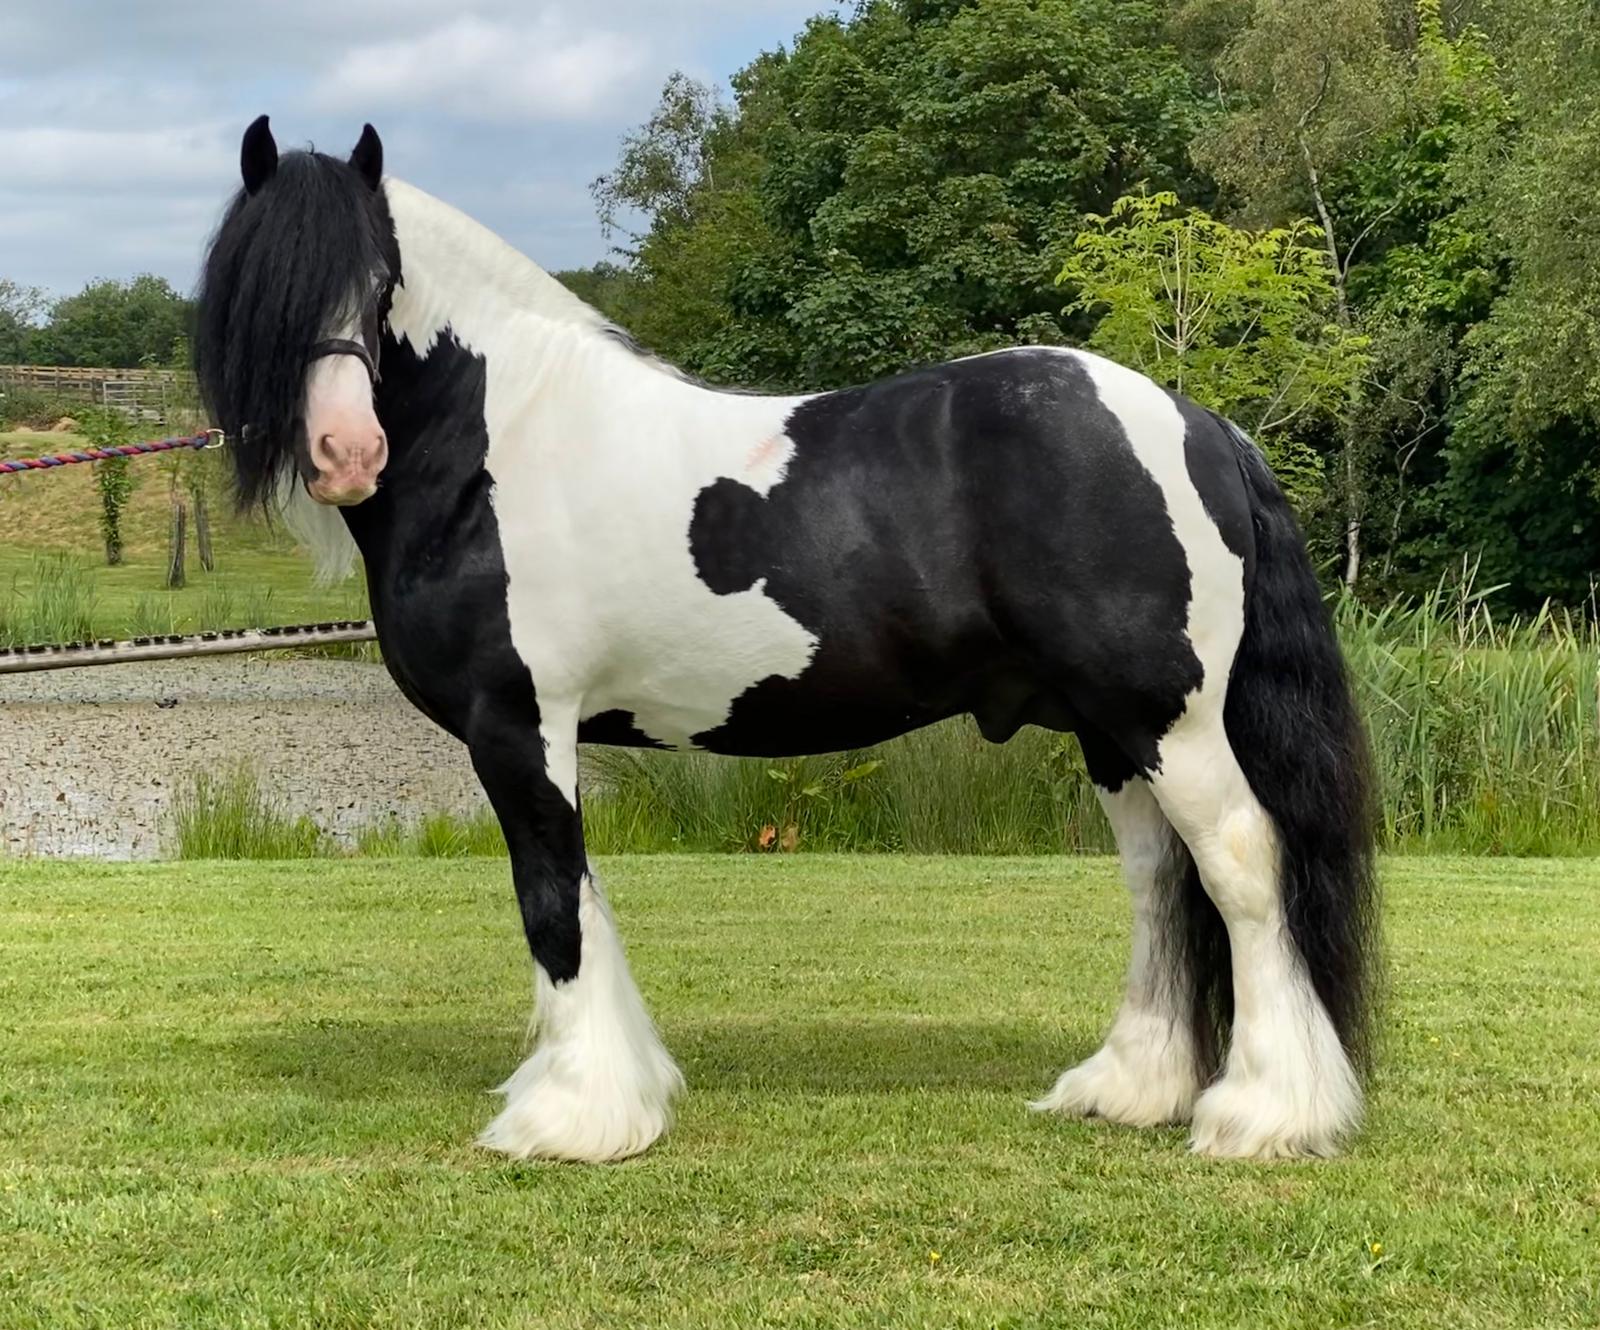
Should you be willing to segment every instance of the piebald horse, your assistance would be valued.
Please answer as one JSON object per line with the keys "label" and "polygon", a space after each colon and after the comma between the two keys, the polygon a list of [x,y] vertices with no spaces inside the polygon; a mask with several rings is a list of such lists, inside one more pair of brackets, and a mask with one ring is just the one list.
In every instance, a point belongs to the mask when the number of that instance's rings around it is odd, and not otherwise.
{"label": "piebald horse", "polygon": [[785,396],[714,390],[650,356],[520,253],[454,208],[383,172],[380,138],[367,125],[349,158],[278,150],[264,116],[243,134],[239,188],[209,245],[201,285],[195,360],[205,398],[229,438],[241,500],[296,504],[364,563],[383,660],[408,699],[464,744],[503,829],[535,976],[536,1034],[481,1142],[513,1156],[605,1161],[641,1153],[667,1129],[683,1080],[634,986],[613,917],[584,853],[576,752],[581,742],[775,757],[865,746],[965,712],[997,743],[1027,724],[1076,734],[1117,840],[1133,908],[1132,959],[1122,1004],[1101,1049],[1063,1073],[1035,1108],[1138,1125],[1188,1122],[1197,1152],[1255,1158],[1331,1154],[1361,1117],[1375,904],[1367,750],[1342,661],[1296,521],[1260,452],[1237,427],[1128,369],[1077,349],[1029,346],[959,359],[846,390]]}

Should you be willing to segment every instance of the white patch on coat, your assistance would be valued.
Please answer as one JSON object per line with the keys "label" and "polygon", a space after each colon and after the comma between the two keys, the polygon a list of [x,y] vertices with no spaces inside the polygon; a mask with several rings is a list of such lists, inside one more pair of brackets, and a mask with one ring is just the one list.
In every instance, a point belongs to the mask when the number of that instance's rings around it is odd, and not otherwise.
{"label": "white patch on coat", "polygon": [[1131,955],[1124,1000],[1102,1047],[1088,1059],[1062,1073],[1049,1093],[1030,1105],[1036,1110],[1102,1118],[1126,1125],[1147,1126],[1188,1120],[1199,1090],[1188,1007],[1190,987],[1186,976],[1161,969],[1170,959],[1157,933],[1170,903],[1158,899],[1157,892],[1181,889],[1181,883],[1162,881],[1174,835],[1146,781],[1134,777],[1115,793],[1096,787],[1098,795],[1114,831],[1132,907],[1133,922]]}
{"label": "white patch on coat", "polygon": [[1223,718],[1228,680],[1244,627],[1243,562],[1228,549],[1188,474],[1184,448],[1185,422],[1170,397],[1145,376],[1092,355],[1072,351],[1089,373],[1101,400],[1120,420],[1134,454],[1157,483],[1192,576],[1186,633],[1204,672],[1203,682],[1187,697],[1185,711],[1158,744],[1159,768],[1149,776],[1163,813],[1186,842],[1228,929],[1236,1012],[1225,1074],[1194,1103],[1192,1145],[1200,1153],[1261,1158],[1331,1154],[1360,1121],[1360,1086],[1288,932],[1282,901],[1277,830],[1249,785],[1227,740]]}
{"label": "white patch on coat", "polygon": [[390,328],[424,355],[445,329],[487,362],[487,459],[506,567],[512,643],[531,673],[540,702],[573,707],[584,718],[616,708],[630,712],[641,731],[669,747],[693,747],[692,736],[726,723],[735,699],[765,678],[797,678],[811,661],[818,639],[767,596],[764,582],[730,595],[715,595],[699,577],[687,538],[698,494],[720,478],[732,478],[764,495],[781,480],[794,449],[784,425],[802,398],[719,393],[667,373],[600,332],[604,321],[552,278],[476,222],[401,181],[384,181],[406,275],[390,309]]}
{"label": "white patch on coat", "polygon": [[1103,405],[1119,419],[1135,457],[1160,488],[1167,514],[1190,569],[1192,592],[1184,631],[1205,672],[1197,696],[1189,697],[1190,710],[1201,698],[1221,704],[1244,624],[1244,561],[1228,548],[1189,476],[1184,442],[1186,431],[1184,419],[1170,396],[1146,376],[1090,353],[1074,350],[1062,352],[1077,359],[1087,372]]}
{"label": "white patch on coat", "polygon": [[601,1162],[642,1153],[672,1125],[672,1102],[683,1089],[683,1077],[665,1048],[635,986],[606,899],[591,875],[586,874],[580,889],[581,960],[578,976],[566,983],[553,984],[542,967],[536,966],[535,1050],[497,1091],[507,1097],[505,1107],[480,1135],[480,1144],[515,1157]]}
{"label": "white patch on coat", "polygon": [[579,808],[577,788],[577,731],[578,719],[575,708],[567,704],[540,699],[539,739],[543,746],[545,773],[575,813]]}

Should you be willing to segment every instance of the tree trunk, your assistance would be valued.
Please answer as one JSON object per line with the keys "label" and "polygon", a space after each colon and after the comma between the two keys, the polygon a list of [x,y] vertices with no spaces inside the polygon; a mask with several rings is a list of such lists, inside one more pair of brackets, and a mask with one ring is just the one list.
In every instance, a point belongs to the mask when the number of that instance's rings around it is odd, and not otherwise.
{"label": "tree trunk", "polygon": [[195,493],[192,500],[194,509],[195,531],[199,558],[203,568],[207,573],[214,572],[214,561],[209,524],[209,516],[204,494]]}
{"label": "tree trunk", "polygon": [[[1346,291],[1346,263],[1341,257],[1332,217],[1326,203],[1306,132],[1307,127],[1318,112],[1327,91],[1331,72],[1331,63],[1325,56],[1321,87],[1312,103],[1300,118],[1297,137],[1310,191],[1323,231],[1335,288],[1338,321],[1343,328],[1349,329],[1352,323]],[[1352,422],[1346,419],[1343,425],[1346,557],[1344,580],[1347,589],[1353,591],[1360,571],[1363,500],[1359,470],[1356,461]]]}
{"label": "tree trunk", "polygon": [[166,584],[169,589],[181,589],[186,585],[185,559],[187,508],[183,498],[177,493],[173,494],[173,516],[169,549],[169,568]]}

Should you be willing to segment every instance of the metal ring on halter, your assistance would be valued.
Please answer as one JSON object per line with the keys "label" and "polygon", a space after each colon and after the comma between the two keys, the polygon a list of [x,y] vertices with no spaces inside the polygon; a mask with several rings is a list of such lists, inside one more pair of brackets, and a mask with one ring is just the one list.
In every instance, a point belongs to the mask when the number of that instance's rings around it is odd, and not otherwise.
{"label": "metal ring on halter", "polygon": [[208,441],[202,446],[201,450],[214,450],[223,447],[226,442],[226,435],[224,431],[218,428],[210,428],[204,431]]}
{"label": "metal ring on halter", "polygon": [[365,367],[374,386],[379,380],[378,367],[374,356],[362,342],[349,339],[327,339],[317,343],[312,347],[308,356],[308,361],[336,355],[348,355],[359,359]]}

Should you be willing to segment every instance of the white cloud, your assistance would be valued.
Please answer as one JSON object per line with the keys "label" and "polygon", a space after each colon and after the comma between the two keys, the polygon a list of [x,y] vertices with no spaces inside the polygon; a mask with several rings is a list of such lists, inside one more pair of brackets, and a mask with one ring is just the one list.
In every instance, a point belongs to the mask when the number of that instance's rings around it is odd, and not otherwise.
{"label": "white cloud", "polygon": [[215,127],[124,130],[35,126],[0,130],[0,158],[5,186],[61,190],[69,193],[87,189],[125,188],[143,193],[176,185],[191,185],[226,180],[234,168],[231,150]]}
{"label": "white cloud", "polygon": [[646,68],[646,51],[638,39],[607,30],[573,31],[551,10],[530,21],[496,20],[467,16],[417,36],[358,46],[346,53],[317,83],[313,101],[322,107],[342,109],[402,107],[419,113],[433,108],[462,120],[508,122],[595,118],[607,112],[617,93]]}
{"label": "white cloud", "polygon": [[855,0],[451,0],[280,0],[269,7],[204,0],[0,0],[0,275],[67,294],[92,278],[155,271],[186,287],[228,194],[237,187],[239,135],[258,113],[269,112],[282,150],[314,144],[343,155],[369,118],[383,134],[389,170],[464,208],[546,267],[576,266],[607,254],[587,191],[588,182],[615,163],[619,136],[647,116],[664,77],[675,68],[716,80],[799,29],[808,14]]}

